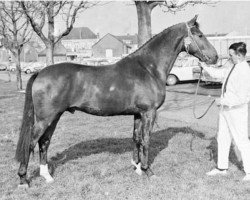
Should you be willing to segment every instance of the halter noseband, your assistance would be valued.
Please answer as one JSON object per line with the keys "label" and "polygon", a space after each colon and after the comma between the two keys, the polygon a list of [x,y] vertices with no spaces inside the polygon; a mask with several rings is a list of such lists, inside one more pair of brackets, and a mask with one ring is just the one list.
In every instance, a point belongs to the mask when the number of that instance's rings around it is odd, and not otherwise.
{"label": "halter noseband", "polygon": [[209,60],[209,58],[202,52],[194,38],[192,32],[191,33],[191,28],[195,26],[189,27],[190,26],[186,23],[185,22],[187,29],[188,35],[185,39],[184,37],[184,43],[185,49],[188,55],[189,55],[189,47],[192,42],[193,41],[199,51],[205,60]]}

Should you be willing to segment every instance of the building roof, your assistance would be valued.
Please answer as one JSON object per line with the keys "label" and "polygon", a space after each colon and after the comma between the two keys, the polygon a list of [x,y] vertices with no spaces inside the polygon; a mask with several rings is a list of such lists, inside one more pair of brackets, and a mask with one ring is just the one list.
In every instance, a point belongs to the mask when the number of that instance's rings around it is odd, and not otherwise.
{"label": "building roof", "polygon": [[225,36],[228,34],[226,33],[213,33],[211,34],[205,34],[206,37],[220,37]]}
{"label": "building roof", "polygon": [[132,35],[128,34],[126,35],[116,36],[119,40],[126,41],[131,41],[130,45],[131,44],[138,44],[138,35],[136,34]]}
{"label": "building roof", "polygon": [[73,28],[68,35],[62,38],[62,40],[66,40],[81,39],[96,39],[97,37],[97,35],[92,32],[88,27],[75,27],[77,28]]}
{"label": "building roof", "polygon": [[229,33],[228,32],[227,36],[240,36],[241,34],[237,31],[233,31]]}
{"label": "building roof", "polygon": [[104,40],[102,39],[108,36],[110,36],[122,43],[124,45],[128,47],[129,48],[131,48],[131,46],[127,44],[115,36],[109,33],[105,35],[99,40],[94,44],[93,45],[92,47],[96,46],[101,40]]}

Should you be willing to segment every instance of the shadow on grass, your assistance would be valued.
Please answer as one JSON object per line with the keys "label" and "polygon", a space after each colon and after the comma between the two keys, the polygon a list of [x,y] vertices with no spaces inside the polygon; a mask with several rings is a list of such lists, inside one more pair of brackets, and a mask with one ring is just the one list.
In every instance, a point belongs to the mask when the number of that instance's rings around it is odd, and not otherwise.
{"label": "shadow on grass", "polygon": [[[64,150],[63,152],[59,153],[50,159],[50,173],[53,175],[57,167],[66,163],[73,160],[94,154],[98,154],[100,153],[107,152],[115,154],[121,154],[127,152],[131,152],[131,158],[134,145],[132,138],[102,138],[93,140],[81,142],[70,147]],[[192,135],[193,137],[190,143],[190,148],[192,151],[192,141],[195,137],[203,139],[206,136],[201,132],[199,132],[188,127],[169,127],[169,128],[162,130],[157,131],[152,133],[150,138],[149,161],[150,166],[159,153],[164,149],[168,147],[169,142],[175,135],[179,133]],[[31,174],[30,180],[39,176],[39,167]]]}
{"label": "shadow on grass", "polygon": [[[70,147],[62,152],[51,158],[51,163],[53,166],[53,171],[58,167],[56,166],[62,165],[66,163],[71,160],[73,160],[94,154],[102,153],[107,152],[115,154],[121,154],[127,152],[133,152],[134,144],[132,138],[101,138],[99,139],[81,142]],[[176,134],[181,133],[190,134],[195,137],[204,138],[204,134],[188,127],[171,127],[164,130],[157,131],[151,134],[150,142],[149,159],[149,163],[152,164],[154,160],[157,156],[159,152],[168,147],[169,142]]]}
{"label": "shadow on grass", "polygon": [[[243,170],[243,167],[239,150],[232,144],[230,148],[229,159],[230,162],[236,166],[239,170]],[[211,140],[210,144],[207,148],[210,152],[210,160],[214,160],[215,163],[217,163],[218,153],[218,148],[217,141],[215,137],[214,136]]]}

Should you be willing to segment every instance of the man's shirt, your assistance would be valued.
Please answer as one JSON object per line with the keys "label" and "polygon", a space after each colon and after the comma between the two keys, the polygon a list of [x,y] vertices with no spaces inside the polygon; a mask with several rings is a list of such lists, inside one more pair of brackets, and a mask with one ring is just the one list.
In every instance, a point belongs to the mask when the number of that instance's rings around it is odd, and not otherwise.
{"label": "man's shirt", "polygon": [[[212,76],[218,78],[223,78],[222,92],[221,97],[221,104],[230,107],[238,106],[240,105],[247,104],[250,100],[250,68],[247,62],[243,60],[243,62],[236,64],[234,68],[229,77],[228,76],[231,70],[227,68],[223,69],[218,69],[210,67],[204,67],[205,71],[206,71]],[[223,93],[227,77],[229,78],[228,79],[225,93]]]}

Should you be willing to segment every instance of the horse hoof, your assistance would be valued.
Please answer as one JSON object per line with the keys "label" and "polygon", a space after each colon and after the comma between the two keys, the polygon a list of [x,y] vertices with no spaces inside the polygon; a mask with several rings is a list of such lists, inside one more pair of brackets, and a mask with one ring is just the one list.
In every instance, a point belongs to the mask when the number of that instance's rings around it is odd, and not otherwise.
{"label": "horse hoof", "polygon": [[46,183],[50,183],[54,182],[54,180],[51,175],[48,174],[44,175],[41,174],[41,176],[45,179]]}
{"label": "horse hoof", "polygon": [[24,184],[20,184],[18,185],[18,189],[23,190],[30,188],[28,187],[30,186],[26,183]]}
{"label": "horse hoof", "polygon": [[140,177],[142,175],[141,164],[141,163],[136,164],[134,160],[131,160],[131,164],[135,167],[135,171]]}
{"label": "horse hoof", "polygon": [[143,170],[146,174],[148,178],[152,178],[150,177],[155,176],[153,172],[150,168],[146,168],[148,169],[143,169]]}
{"label": "horse hoof", "polygon": [[51,177],[52,178],[47,178],[46,181],[46,183],[53,183],[54,181],[55,180]]}
{"label": "horse hoof", "polygon": [[139,168],[138,167],[135,171],[140,177],[142,174],[142,170]]}
{"label": "horse hoof", "polygon": [[131,160],[131,164],[136,167],[137,167],[137,166],[136,162],[132,159]]}

